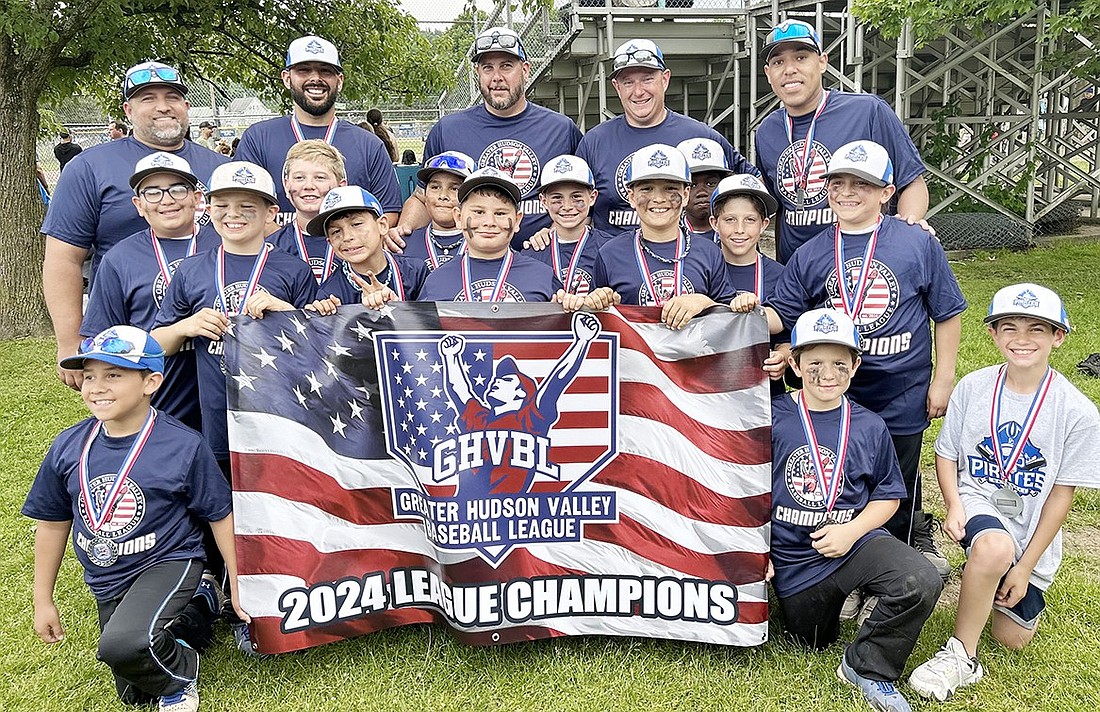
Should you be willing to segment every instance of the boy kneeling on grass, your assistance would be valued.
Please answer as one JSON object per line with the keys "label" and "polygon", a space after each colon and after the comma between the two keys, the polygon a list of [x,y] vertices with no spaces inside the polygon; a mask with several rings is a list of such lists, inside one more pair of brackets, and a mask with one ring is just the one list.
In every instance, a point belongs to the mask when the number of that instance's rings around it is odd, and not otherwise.
{"label": "boy kneeling on grass", "polygon": [[772,544],[773,583],[788,632],[798,641],[821,650],[838,639],[841,606],[852,591],[862,588],[880,599],[845,652],[836,673],[840,680],[857,687],[874,710],[909,711],[910,706],[895,686],[924,624],[934,607],[944,584],[935,569],[920,553],[888,534],[884,527],[906,492],[888,429],[880,416],[850,401],[845,394],[860,363],[860,337],[851,318],[836,309],[816,309],[800,315],[792,332],[790,366],[802,380],[804,388],[772,399]]}
{"label": "boy kneeling on grass", "polygon": [[50,447],[23,507],[23,514],[37,520],[35,544],[34,627],[45,643],[57,643],[65,637],[53,593],[70,530],[76,557],[85,570],[85,580],[96,599],[101,631],[97,657],[111,668],[120,700],[131,705],[157,701],[160,711],[189,712],[198,709],[198,654],[187,641],[196,621],[185,613],[189,603],[200,587],[214,588],[203,576],[204,551],[199,519],[209,522],[228,573],[233,605],[241,619],[248,620],[238,603],[231,492],[208,445],[198,433],[150,406],[150,399],[163,381],[164,351],[143,329],[117,325],[82,343],[78,354],[62,361],[61,368],[83,369],[82,398],[93,416],[63,431]]}
{"label": "boy kneeling on grass", "polygon": [[992,610],[992,637],[1010,649],[1022,649],[1032,640],[1045,605],[1044,594],[1061,562],[1061,527],[1072,503],[1075,487],[1100,487],[1100,416],[1095,405],[1049,365],[1050,352],[1062,344],[1071,328],[1060,297],[1048,288],[1028,283],[1007,286],[995,294],[985,321],[1005,363],[980,369],[962,378],[952,393],[941,432],[935,442],[937,478],[948,510],[943,529],[967,551],[953,636],[934,657],[914,670],[909,683],[920,695],[944,701],[959,688],[980,681],[984,671],[977,658],[979,638]]}

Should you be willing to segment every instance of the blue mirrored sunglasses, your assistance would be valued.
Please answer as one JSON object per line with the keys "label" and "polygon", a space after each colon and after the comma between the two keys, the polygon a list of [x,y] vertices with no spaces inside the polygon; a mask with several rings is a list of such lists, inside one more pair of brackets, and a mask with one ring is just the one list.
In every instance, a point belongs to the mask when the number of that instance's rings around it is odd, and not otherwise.
{"label": "blue mirrored sunglasses", "polygon": [[165,66],[153,66],[136,69],[126,75],[126,82],[127,88],[138,86],[148,83],[155,77],[162,81],[171,82],[177,82],[181,80],[178,71],[171,67]]}
{"label": "blue mirrored sunglasses", "polygon": [[425,167],[437,169],[445,168],[469,172],[475,169],[471,164],[461,157],[450,155],[440,155],[434,157],[429,160]]}
{"label": "blue mirrored sunglasses", "polygon": [[791,23],[775,27],[769,35],[767,43],[770,44],[791,40],[808,39],[819,45],[821,44],[816,31],[811,28],[799,23]]}
{"label": "blue mirrored sunglasses", "polygon": [[163,350],[153,353],[147,353],[141,350],[133,343],[120,337],[112,335],[102,338],[98,337],[88,337],[81,342],[78,353],[83,354],[94,352],[106,353],[114,355],[140,358],[159,357],[164,355]]}
{"label": "blue mirrored sunglasses", "polygon": [[613,61],[613,70],[618,70],[632,64],[642,64],[654,61],[662,68],[666,67],[663,60],[659,55],[648,49],[640,48],[622,54],[616,55]]}

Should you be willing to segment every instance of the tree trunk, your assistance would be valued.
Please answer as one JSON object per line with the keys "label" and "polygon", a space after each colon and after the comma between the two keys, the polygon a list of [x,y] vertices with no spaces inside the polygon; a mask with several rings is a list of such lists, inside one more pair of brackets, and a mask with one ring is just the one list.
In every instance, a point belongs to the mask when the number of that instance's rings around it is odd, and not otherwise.
{"label": "tree trunk", "polygon": [[42,265],[44,250],[44,240],[39,232],[45,212],[35,176],[36,144],[40,121],[37,104],[42,85],[40,81],[28,80],[28,74],[9,55],[0,59],[0,339],[47,335],[53,332],[42,294]]}

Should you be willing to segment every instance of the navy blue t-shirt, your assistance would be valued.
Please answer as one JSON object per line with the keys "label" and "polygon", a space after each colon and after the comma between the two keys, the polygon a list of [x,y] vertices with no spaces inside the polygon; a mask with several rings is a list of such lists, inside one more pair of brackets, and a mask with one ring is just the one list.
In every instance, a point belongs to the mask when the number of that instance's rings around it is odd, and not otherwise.
{"label": "navy blue t-shirt", "polygon": [[[622,303],[630,305],[656,306],[674,296],[674,265],[660,259],[671,260],[676,257],[677,241],[661,242],[643,242],[650,252],[643,251],[649,273],[648,284],[643,284],[642,271],[636,256],[637,237],[620,236],[608,240],[599,252],[595,266],[594,287],[609,286],[622,297]],[[691,239],[687,245],[687,254],[683,258],[681,294],[705,294],[718,303],[728,303],[734,295],[720,248],[711,241]],[[655,284],[660,291],[660,299],[655,299],[652,293]]]}
{"label": "navy blue t-shirt", "polygon": [[[132,203],[133,192],[128,183],[139,160],[160,150],[142,143],[132,136],[87,148],[68,163],[56,186],[40,232],[77,247],[92,250],[92,276],[108,250],[123,239],[147,227],[146,223]],[[183,147],[171,153],[187,160],[205,192],[213,169],[229,160],[225,157],[191,141],[184,141]],[[196,223],[201,226],[210,222],[203,202],[196,213]]]}
{"label": "navy blue t-shirt", "polygon": [[521,211],[524,216],[519,230],[512,240],[513,249],[520,249],[523,242],[540,229],[550,227],[549,217],[538,199],[538,188],[542,170],[549,159],[562,154],[574,154],[581,139],[581,133],[572,120],[556,111],[528,102],[524,111],[515,116],[504,118],[492,115],[482,103],[443,117],[430,131],[426,140],[424,154],[426,159],[446,151],[459,151],[476,159],[478,168],[489,166],[505,172],[519,185],[522,197]]}
{"label": "navy blue t-shirt", "polygon": [[[772,399],[772,451],[771,556],[775,571],[773,582],[777,595],[782,598],[794,595],[821,581],[841,566],[852,554],[874,536],[890,536],[884,528],[876,528],[857,540],[846,556],[827,558],[813,549],[810,534],[826,515],[826,507],[810,455],[811,451],[800,420],[798,405],[792,392]],[[870,501],[902,499],[906,492],[890,435],[881,418],[853,402],[851,410],[850,440],[842,469],[843,482],[832,513],[839,523],[847,523],[864,510]],[[828,411],[810,411],[823,462],[835,462],[841,407]],[[832,473],[832,467],[826,463],[826,471]]]}
{"label": "navy blue t-shirt", "polygon": [[[402,206],[401,193],[395,170],[384,144],[376,135],[346,121],[339,120],[331,143],[344,157],[348,184],[361,186],[378,198],[386,212],[398,213]],[[274,179],[281,213],[280,222],[288,225],[293,219],[295,209],[286,196],[281,179],[287,153],[298,142],[291,127],[291,116],[283,116],[252,124],[243,132],[234,160],[253,162],[265,168]],[[304,139],[324,139],[327,130],[326,126],[301,125]]]}
{"label": "navy blue t-shirt", "polygon": [[[225,254],[225,294],[218,295],[216,281],[218,249],[185,259],[178,267],[154,323],[154,328],[173,324],[208,307],[219,311],[223,302],[228,304],[231,317],[237,313],[256,259],[255,255]],[[225,340],[232,337],[230,332],[217,341],[198,336],[193,339],[198,369],[198,382],[204,434],[218,460],[228,458],[226,378],[230,375],[224,370],[223,359]],[[264,291],[300,309],[314,300],[317,286],[310,269],[302,260],[270,246],[267,261],[259,280],[259,291]]]}
{"label": "navy blue t-shirt", "polygon": [[465,246],[465,239],[461,230],[457,228],[449,230],[437,230],[426,226],[413,231],[407,239],[405,248],[401,254],[406,258],[423,263],[430,273],[441,265],[461,255]]}
{"label": "navy blue t-shirt", "polygon": [[[308,263],[319,285],[340,270],[340,261],[331,250],[327,239],[323,236],[315,236],[303,231],[302,236],[308,258]],[[297,232],[293,222],[268,236],[266,240],[280,250],[302,259],[301,249],[297,240]]]}
{"label": "navy blue t-shirt", "polygon": [[527,249],[523,253],[553,268],[555,261],[555,248],[557,251],[558,277],[569,293],[584,295],[589,293],[594,287],[596,264],[600,249],[611,239],[605,234],[593,229],[589,229],[582,253],[572,265],[573,270],[570,276],[570,267],[581,240],[570,242],[558,242],[540,250]]}
{"label": "navy blue t-shirt", "polygon": [[631,127],[623,115],[595,126],[586,133],[576,150],[576,155],[586,161],[593,171],[599,193],[592,210],[593,227],[609,235],[632,234],[639,225],[637,214],[628,202],[625,178],[631,155],[640,148],[655,143],[662,143],[674,146],[687,139],[702,137],[715,140],[722,146],[729,166],[736,173],[749,173],[759,176],[759,171],[733,148],[727,140],[710,127],[696,120],[668,109],[666,119],[657,126],[645,128]]}
{"label": "navy blue t-shirt", "polygon": [[[82,498],[78,464],[86,440],[97,420],[89,417],[59,434],[46,454],[21,511],[24,515],[40,521],[73,521],[72,539],[75,556],[85,570],[85,580],[97,599],[106,600],[122,594],[145,569],[168,560],[205,559],[200,521],[217,522],[232,512],[231,492],[215,458],[201,436],[167,414],[158,413],[147,443],[136,460],[115,507],[97,534],[90,529],[90,518]],[[137,435],[110,437],[101,429],[89,452],[88,471],[92,499],[101,504]],[[104,550],[113,550],[117,559],[102,555]],[[94,544],[98,557],[88,556]]]}
{"label": "navy blue t-shirt", "polygon": [[[129,324],[147,331],[151,330],[169,283],[165,280],[155,254],[149,228],[126,238],[113,247],[103,259],[90,294],[80,330],[81,336],[91,337],[115,325]],[[198,397],[197,376],[193,345],[189,339],[177,354],[165,358],[164,382],[152,397],[152,405],[197,430],[201,430],[201,418]],[[158,238],[171,275],[187,255],[191,238]],[[196,241],[196,254],[218,248],[221,243],[219,236],[208,226],[199,229]]]}
{"label": "navy blue t-shirt", "polygon": [[793,145],[788,141],[786,112],[780,108],[764,118],[756,134],[757,159],[767,188],[780,204],[775,220],[778,260],[785,264],[797,248],[836,220],[829,206],[824,174],[835,150],[854,140],[872,140],[886,148],[892,160],[895,172],[894,182],[900,191],[925,172],[925,167],[918,151],[898,117],[884,100],[875,95],[830,91],[825,108],[815,125],[814,145],[808,184],[804,196],[804,209],[798,210],[795,163],[801,156],[814,112],[794,118]]}
{"label": "navy blue t-shirt", "polygon": [[[399,255],[390,255],[397,267],[401,286],[395,281],[390,265],[374,276],[381,283],[387,286],[400,296],[404,293],[404,301],[414,301],[418,299],[424,283],[429,273],[427,268],[424,264]],[[344,304],[360,304],[362,299],[362,290],[352,279],[349,273],[355,268],[344,262],[341,267],[317,289],[317,295],[321,298],[335,296]],[[359,274],[365,280],[365,276]]]}
{"label": "navy blue t-shirt", "polygon": [[[908,435],[923,431],[928,425],[927,396],[932,370],[932,336],[930,322],[942,322],[964,311],[967,304],[939,242],[922,228],[892,217],[883,218],[865,300],[854,321],[864,341],[862,363],[852,380],[849,396],[882,417],[894,435]],[[766,302],[776,310],[786,327],[792,329],[797,318],[807,310],[824,307],[841,308],[834,254],[835,228],[827,228],[796,251]],[[853,235],[843,234],[843,257],[848,276],[848,294],[852,293],[870,233]]]}
{"label": "navy blue t-shirt", "polygon": [[[499,302],[549,302],[561,285],[550,267],[522,253],[513,253],[513,262],[506,277]],[[420,294],[420,301],[466,301],[462,276],[462,258],[449,261],[428,275]],[[495,289],[504,258],[484,259],[470,257],[470,271],[471,269],[473,301],[489,301]]]}

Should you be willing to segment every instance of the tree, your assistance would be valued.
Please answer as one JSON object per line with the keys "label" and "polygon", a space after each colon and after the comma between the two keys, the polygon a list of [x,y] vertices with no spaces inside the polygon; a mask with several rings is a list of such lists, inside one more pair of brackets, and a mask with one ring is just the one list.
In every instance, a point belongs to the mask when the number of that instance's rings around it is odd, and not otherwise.
{"label": "tree", "polygon": [[302,0],[246,0],[232,3],[209,0],[129,0],[123,4],[92,0],[76,3],[53,0],[8,0],[0,11],[0,179],[7,190],[0,192],[0,339],[50,333],[50,325],[41,294],[41,264],[45,245],[39,233],[44,211],[34,179],[35,145],[41,126],[39,107],[44,100],[79,94],[94,94],[112,114],[121,116],[120,77],[128,66],[153,58],[174,65],[183,72],[186,80],[207,79],[216,84],[237,81],[270,96],[284,94],[279,77],[289,41],[309,32],[330,38],[340,49],[346,75],[345,96],[382,101],[421,96],[447,84],[451,67],[437,61],[429,43],[417,30],[415,20],[387,0],[335,0],[325,3]]}

